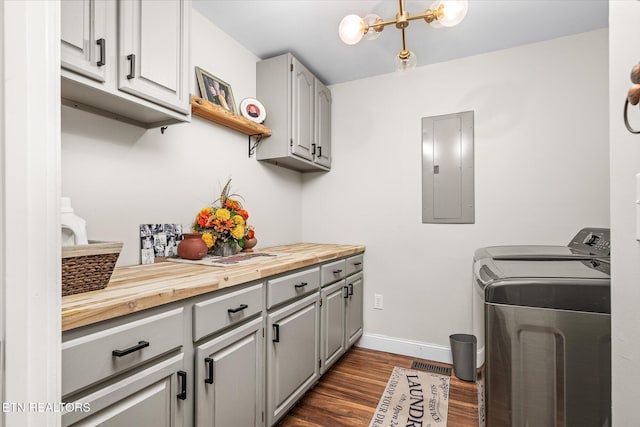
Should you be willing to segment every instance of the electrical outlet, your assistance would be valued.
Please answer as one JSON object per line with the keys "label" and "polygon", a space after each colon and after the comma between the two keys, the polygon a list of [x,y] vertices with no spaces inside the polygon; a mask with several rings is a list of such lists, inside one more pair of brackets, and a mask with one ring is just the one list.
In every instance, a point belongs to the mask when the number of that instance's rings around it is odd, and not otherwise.
{"label": "electrical outlet", "polygon": [[382,310],[383,308],[383,295],[381,294],[374,294],[374,307],[372,308]]}

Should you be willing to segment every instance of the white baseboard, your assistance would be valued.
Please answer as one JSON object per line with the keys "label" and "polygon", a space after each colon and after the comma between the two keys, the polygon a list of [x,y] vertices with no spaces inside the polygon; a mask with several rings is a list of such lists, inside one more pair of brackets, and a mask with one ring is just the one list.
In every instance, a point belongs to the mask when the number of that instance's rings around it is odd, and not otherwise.
{"label": "white baseboard", "polygon": [[445,363],[452,364],[452,359],[450,347],[402,339],[381,335],[364,333],[355,345],[364,348],[392,353],[429,360]]}

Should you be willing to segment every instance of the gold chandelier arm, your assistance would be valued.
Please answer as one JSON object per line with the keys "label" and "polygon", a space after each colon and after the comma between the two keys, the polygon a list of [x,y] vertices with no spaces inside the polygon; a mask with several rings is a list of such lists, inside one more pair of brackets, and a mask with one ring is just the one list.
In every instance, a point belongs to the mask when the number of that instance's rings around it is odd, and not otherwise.
{"label": "gold chandelier arm", "polygon": [[405,28],[401,28],[402,38],[402,52],[403,52],[407,51],[406,46],[405,32]]}
{"label": "gold chandelier arm", "polygon": [[370,25],[370,27],[383,27],[389,25],[396,24],[396,20],[394,19],[395,20],[390,20],[386,21],[376,22],[375,25]]}
{"label": "gold chandelier arm", "polygon": [[408,16],[407,19],[409,21],[413,20],[424,19],[427,23],[431,23],[432,21],[437,20],[437,11],[431,10],[433,9],[428,9],[428,10],[421,14],[413,15]]}

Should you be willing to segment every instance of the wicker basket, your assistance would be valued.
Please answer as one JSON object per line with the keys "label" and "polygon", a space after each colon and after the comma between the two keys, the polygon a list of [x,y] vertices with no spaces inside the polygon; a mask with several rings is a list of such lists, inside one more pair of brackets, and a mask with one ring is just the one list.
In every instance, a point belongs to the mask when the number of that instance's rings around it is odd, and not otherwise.
{"label": "wicker basket", "polygon": [[123,245],[123,243],[117,242],[111,242],[89,241],[89,245],[66,246],[62,248],[62,296],[102,289],[107,286]]}

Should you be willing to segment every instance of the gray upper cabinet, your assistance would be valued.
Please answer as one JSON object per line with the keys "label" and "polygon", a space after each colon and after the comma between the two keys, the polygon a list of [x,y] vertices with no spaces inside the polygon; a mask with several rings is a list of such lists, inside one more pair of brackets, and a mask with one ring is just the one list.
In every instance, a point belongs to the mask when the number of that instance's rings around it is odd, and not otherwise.
{"label": "gray upper cabinet", "polygon": [[288,168],[301,171],[329,171],[331,164],[331,94],[328,88],[291,54],[284,54],[257,63],[257,97],[264,105],[267,111],[266,125],[272,129],[272,136],[258,145],[257,152],[258,160],[267,161]]}
{"label": "gray upper cabinet", "polygon": [[189,97],[187,88],[188,58],[189,17],[191,4],[183,1],[151,0],[128,0],[120,3],[120,24],[119,61],[118,86],[120,90],[182,113],[188,113],[190,109]]}
{"label": "gray upper cabinet", "polygon": [[147,128],[190,120],[190,103],[188,90],[189,46],[191,0],[136,0],[116,1],[94,0],[61,0],[61,90],[64,105],[97,113]]}
{"label": "gray upper cabinet", "polygon": [[109,9],[105,1],[95,0],[79,0],[75,1],[61,1],[61,66],[78,74],[99,82],[105,82],[107,78],[105,63],[106,59],[106,40],[114,40],[113,27],[107,25]]}

